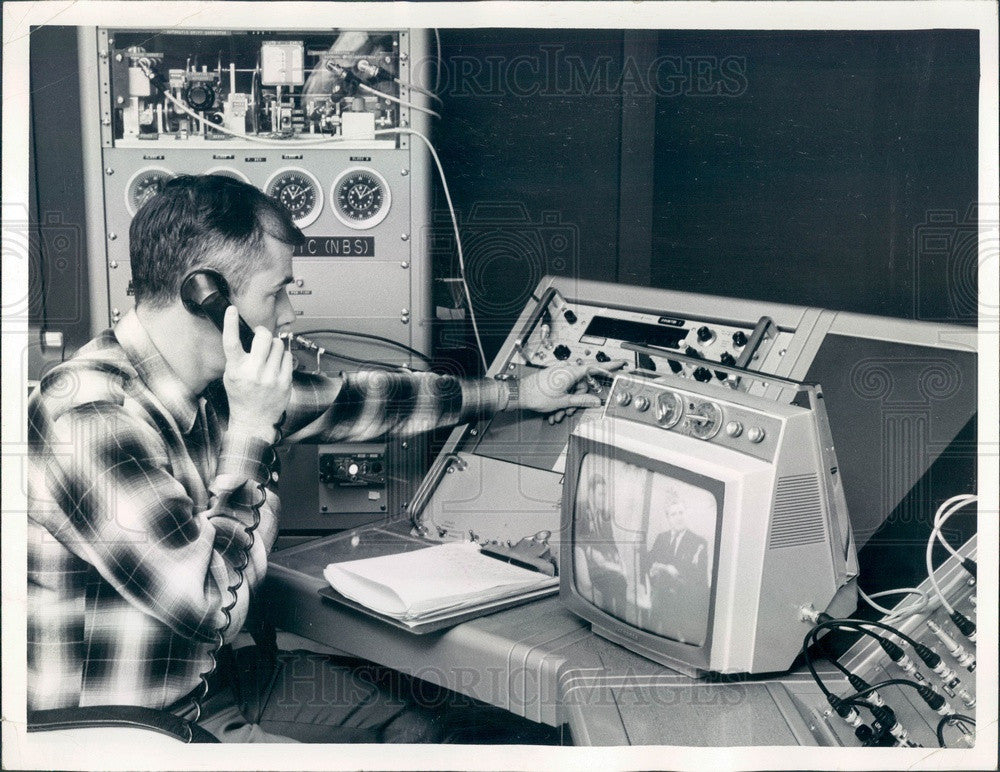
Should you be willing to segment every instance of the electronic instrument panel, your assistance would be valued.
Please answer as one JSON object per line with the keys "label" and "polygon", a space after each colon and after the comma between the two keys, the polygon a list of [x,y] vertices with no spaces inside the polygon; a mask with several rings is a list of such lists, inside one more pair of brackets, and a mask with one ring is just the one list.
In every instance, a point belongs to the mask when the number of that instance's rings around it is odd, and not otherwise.
{"label": "electronic instrument panel", "polygon": [[[351,334],[373,334],[429,355],[431,346],[431,261],[424,234],[430,226],[431,166],[425,146],[405,131],[431,135],[427,88],[431,85],[426,30],[308,28],[259,31],[233,29],[79,28],[83,116],[89,245],[89,282],[94,334],[118,321],[134,304],[128,233],[137,211],[171,179],[182,174],[221,174],[257,187],[283,206],[307,238],[294,252],[288,296],[297,314],[294,332],[333,331],[312,335],[329,353],[327,371],[349,370],[368,360],[411,366],[420,364],[405,350]],[[282,450],[284,506],[283,530],[330,531],[383,517],[409,498],[426,465],[426,441],[416,438],[406,442],[392,440],[369,446]],[[355,463],[359,469],[385,465],[380,473],[347,474]],[[302,359],[307,369],[320,369],[315,356]]]}
{"label": "electronic instrument panel", "polygon": [[[547,276],[539,284],[489,370],[489,377],[519,377],[561,363],[598,367],[623,359],[622,373],[666,373],[700,382],[708,390],[718,389],[719,400],[705,400],[703,420],[683,422],[695,437],[712,442],[740,442],[750,447],[759,427],[736,416],[713,416],[712,405],[726,403],[726,394],[738,389],[770,400],[791,402],[798,390],[782,385],[781,378],[802,382],[819,372],[835,446],[852,450],[838,455],[855,534],[870,535],[939,454],[942,447],[913,449],[920,462],[906,482],[898,482],[891,436],[871,442],[871,425],[855,416],[868,415],[873,407],[862,379],[869,368],[895,368],[897,389],[912,377],[918,385],[925,382],[924,370],[949,366],[958,384],[971,382],[975,367],[975,334],[966,329],[834,312],[820,309]],[[549,530],[554,555],[557,551],[562,476],[568,439],[576,423],[601,416],[605,407],[582,410],[554,425],[541,416],[521,411],[507,412],[456,429],[407,507],[417,533],[433,540],[467,540],[506,544]],[[958,386],[940,401],[934,432],[946,444],[975,413],[974,391]],[[589,389],[607,402],[613,376],[593,376]],[[885,511],[851,506],[852,501],[871,501],[873,492],[885,502]],[[663,413],[671,421],[669,405],[650,405],[650,416]],[[894,491],[884,494],[886,477],[893,477]],[[754,372],[779,378],[754,378]],[[900,397],[886,394],[889,403]]]}
{"label": "electronic instrument panel", "polygon": [[[752,371],[793,376],[795,329],[802,318],[811,319],[808,309],[779,310],[785,319],[783,324],[759,307],[731,305],[729,314],[712,317],[691,311],[705,298],[666,291],[650,291],[647,299],[657,304],[645,308],[635,303],[634,289],[601,283],[544,279],[489,371],[494,378],[520,377],[560,363],[600,367],[624,360],[623,373],[670,373],[718,388],[722,397],[735,388],[777,398],[786,390],[752,379]],[[580,410],[560,423],[550,424],[545,417],[521,411],[506,412],[469,426],[453,437],[416,495],[411,509],[418,532],[434,540],[472,539],[489,544],[510,544],[548,530],[553,551],[558,543],[561,480],[569,436],[579,421],[601,416],[603,408]],[[605,371],[588,380],[591,392],[607,400],[614,372]]]}

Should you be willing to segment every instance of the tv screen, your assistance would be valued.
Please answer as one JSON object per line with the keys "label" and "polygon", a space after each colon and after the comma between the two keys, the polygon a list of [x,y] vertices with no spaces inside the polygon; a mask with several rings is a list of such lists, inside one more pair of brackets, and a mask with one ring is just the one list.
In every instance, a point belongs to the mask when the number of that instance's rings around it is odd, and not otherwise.
{"label": "tv screen", "polygon": [[573,577],[577,593],[600,610],[636,628],[694,646],[704,646],[709,628],[720,501],[712,491],[664,472],[651,470],[619,459],[592,452],[582,457],[578,479],[573,520]]}

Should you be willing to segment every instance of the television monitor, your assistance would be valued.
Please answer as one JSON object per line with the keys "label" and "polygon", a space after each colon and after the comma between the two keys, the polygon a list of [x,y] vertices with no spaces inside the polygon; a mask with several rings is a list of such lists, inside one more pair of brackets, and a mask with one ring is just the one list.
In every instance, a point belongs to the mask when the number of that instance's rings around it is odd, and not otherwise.
{"label": "television monitor", "polygon": [[822,611],[843,617],[855,609],[857,561],[820,390],[807,390],[809,404],[786,404],[722,386],[668,375],[648,377],[632,374],[616,378],[601,418],[580,424],[570,437],[563,494],[559,594],[572,611],[591,623],[594,632],[649,658],[685,673],[759,673],[786,670],[797,656],[805,633],[812,627],[806,612]]}

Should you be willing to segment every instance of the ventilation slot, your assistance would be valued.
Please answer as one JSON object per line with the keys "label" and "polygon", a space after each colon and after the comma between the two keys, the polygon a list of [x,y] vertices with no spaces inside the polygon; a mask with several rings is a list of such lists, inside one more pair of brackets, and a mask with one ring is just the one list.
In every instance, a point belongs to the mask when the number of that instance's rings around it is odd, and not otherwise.
{"label": "ventilation slot", "polygon": [[775,549],[800,546],[824,541],[826,537],[819,480],[815,474],[781,477],[777,484],[774,501],[773,518],[769,540],[769,549]]}

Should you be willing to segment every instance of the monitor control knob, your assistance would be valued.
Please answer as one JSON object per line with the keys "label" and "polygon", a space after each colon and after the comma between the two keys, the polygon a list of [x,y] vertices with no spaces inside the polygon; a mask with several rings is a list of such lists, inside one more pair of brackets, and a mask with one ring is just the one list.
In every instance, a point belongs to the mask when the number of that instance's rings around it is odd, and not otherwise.
{"label": "monitor control knob", "polygon": [[715,337],[711,329],[707,326],[701,326],[696,332],[697,340],[702,343],[710,341]]}
{"label": "monitor control knob", "polygon": [[618,405],[623,406],[627,406],[631,402],[632,396],[628,391],[619,391],[616,396],[616,401]]}
{"label": "monitor control knob", "polygon": [[760,443],[765,438],[766,434],[765,430],[763,428],[754,426],[750,428],[747,433],[747,438],[754,443]]}
{"label": "monitor control knob", "polygon": [[725,431],[729,436],[734,438],[739,437],[743,431],[743,425],[738,421],[733,420],[728,422],[725,427]]}
{"label": "monitor control knob", "polygon": [[738,331],[733,334],[733,342],[736,347],[740,347],[745,346],[747,342],[747,338],[746,334],[742,331]]}
{"label": "monitor control knob", "polygon": [[650,407],[650,402],[648,398],[644,396],[640,396],[636,398],[634,405],[635,410],[639,412],[645,412]]}

